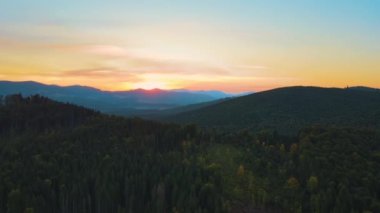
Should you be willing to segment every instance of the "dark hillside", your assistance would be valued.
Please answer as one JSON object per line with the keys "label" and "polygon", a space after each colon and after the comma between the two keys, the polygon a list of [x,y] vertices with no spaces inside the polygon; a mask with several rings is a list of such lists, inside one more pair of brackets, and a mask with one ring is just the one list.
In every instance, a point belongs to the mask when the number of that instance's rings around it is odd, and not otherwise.
{"label": "dark hillside", "polygon": [[237,98],[189,112],[184,112],[168,118],[166,120],[184,123],[193,123],[208,127],[218,127],[224,129],[249,129],[253,130],[272,129],[276,130],[282,133],[294,133],[306,126],[315,125],[344,126],[343,127],[372,127],[376,128],[380,127],[380,93],[370,92],[363,90],[308,87],[288,87],[262,92]]}
{"label": "dark hillside", "polygon": [[73,105],[59,103],[39,96],[25,97],[15,95],[4,98],[0,105],[0,212],[25,213],[37,212],[46,213],[90,212],[94,213],[171,212],[219,213],[226,212],[380,212],[380,133],[372,129],[360,128],[307,128],[298,133],[298,136],[282,136],[273,131],[224,133],[206,132],[193,125],[162,124],[158,122],[105,115]]}

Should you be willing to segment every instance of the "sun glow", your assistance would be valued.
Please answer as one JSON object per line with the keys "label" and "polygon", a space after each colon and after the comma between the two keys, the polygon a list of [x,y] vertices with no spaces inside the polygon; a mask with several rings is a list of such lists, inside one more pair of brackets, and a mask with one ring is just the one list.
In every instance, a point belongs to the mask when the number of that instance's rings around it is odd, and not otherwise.
{"label": "sun glow", "polygon": [[[380,30],[378,26],[379,14],[376,9],[380,6],[376,1],[362,1],[346,0],[343,4],[311,3],[307,1],[300,1],[292,5],[285,3],[274,4],[270,1],[216,1],[210,4],[205,1],[174,1],[167,5],[164,0],[159,0],[154,4],[136,4],[140,1],[119,1],[110,4],[100,0],[92,0],[91,6],[71,0],[60,3],[50,4],[43,0],[36,0],[31,4],[21,4],[17,1],[2,1],[0,12],[0,80],[21,81],[36,81],[47,84],[68,85],[85,85],[109,91],[116,91],[140,88],[219,90],[230,92],[260,91],[278,87],[297,85],[308,85],[330,87],[344,87],[348,85],[363,85],[371,87],[380,87],[380,81],[376,77],[380,69],[379,57]],[[172,13],[165,7],[170,5],[170,11],[180,11]],[[271,17],[273,13],[279,14],[277,18]]]}
{"label": "sun glow", "polygon": [[139,82],[132,85],[133,88],[136,89],[140,88],[141,89],[151,90],[152,89],[169,89],[166,83],[162,82],[154,81],[142,81],[144,82]]}

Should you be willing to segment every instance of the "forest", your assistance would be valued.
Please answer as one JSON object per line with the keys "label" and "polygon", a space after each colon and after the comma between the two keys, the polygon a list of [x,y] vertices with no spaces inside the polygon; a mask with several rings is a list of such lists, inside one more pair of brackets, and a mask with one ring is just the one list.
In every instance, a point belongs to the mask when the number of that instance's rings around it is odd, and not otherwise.
{"label": "forest", "polygon": [[245,129],[232,132],[214,128],[205,129],[192,124],[185,125],[113,116],[70,104],[57,102],[37,95],[26,97],[19,95],[0,97],[0,213],[30,213],[49,212],[53,213],[112,212],[118,213],[141,212],[205,213],[222,212],[333,212],[341,213],[352,212],[380,212],[380,133],[377,128],[310,125],[305,126],[295,134],[281,134],[272,129],[264,129],[256,132]]}
{"label": "forest", "polygon": [[375,128],[380,129],[380,93],[378,89],[360,87],[338,88],[328,88],[305,86],[293,86],[274,89],[234,98],[193,110],[188,110],[171,116],[167,116],[162,119],[181,123],[194,123],[205,128],[216,127],[225,131],[235,131],[243,129],[248,129],[254,132],[271,129],[283,135],[296,135],[301,130],[310,126],[317,125],[326,127]]}

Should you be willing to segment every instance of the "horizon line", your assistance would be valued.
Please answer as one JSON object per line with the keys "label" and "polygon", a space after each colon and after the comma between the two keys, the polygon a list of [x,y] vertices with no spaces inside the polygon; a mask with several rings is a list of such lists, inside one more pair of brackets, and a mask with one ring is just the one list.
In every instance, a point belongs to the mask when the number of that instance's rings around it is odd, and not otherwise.
{"label": "horizon line", "polygon": [[104,92],[124,92],[140,90],[147,91],[153,91],[157,90],[164,91],[179,91],[181,90],[193,92],[203,92],[201,91],[208,92],[213,91],[222,92],[226,94],[235,95],[247,93],[254,93],[268,91],[276,89],[294,87],[307,87],[328,88],[332,88],[343,89],[359,87],[378,89],[380,89],[380,88],[362,85],[354,85],[352,86],[348,85],[343,87],[331,86],[309,85],[295,85],[283,86],[275,87],[263,90],[257,91],[252,90],[248,91],[236,92],[230,92],[222,90],[214,89],[199,89],[177,88],[173,89],[153,88],[149,89],[141,88],[136,88],[124,90],[105,90],[97,87],[79,84],[62,85],[45,83],[37,81],[31,80],[18,81],[6,80],[1,80],[0,78],[0,82],[17,83],[34,83],[47,86],[54,86],[66,88],[73,87],[80,87],[93,89],[98,90]]}

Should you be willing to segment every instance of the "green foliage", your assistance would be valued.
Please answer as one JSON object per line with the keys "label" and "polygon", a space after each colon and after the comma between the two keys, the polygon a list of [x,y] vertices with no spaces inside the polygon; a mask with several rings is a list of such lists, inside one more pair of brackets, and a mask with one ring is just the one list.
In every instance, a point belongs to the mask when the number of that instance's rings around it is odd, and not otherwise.
{"label": "green foliage", "polygon": [[307,186],[308,190],[312,193],[316,192],[318,187],[318,178],[315,176],[310,176],[309,180],[308,178]]}
{"label": "green foliage", "polygon": [[300,185],[298,181],[295,177],[290,177],[287,181],[287,185],[286,187],[291,190],[296,190],[298,189]]}
{"label": "green foliage", "polygon": [[229,131],[244,130],[248,129],[255,132],[263,130],[275,130],[282,134],[294,134],[306,127],[312,125],[331,126],[360,127],[375,128],[380,129],[380,93],[368,90],[307,87],[286,87],[263,92],[256,93],[246,96],[236,98],[189,111],[182,112],[173,116],[169,116],[167,120],[185,123],[194,123],[206,127],[217,128]]}
{"label": "green foliage", "polygon": [[93,111],[67,104],[62,104],[37,96],[26,98],[17,95],[3,98],[0,108],[0,212],[115,212],[119,213],[136,212],[320,212],[380,212],[380,163],[379,159],[380,147],[380,133],[372,129],[316,128],[305,128],[296,136],[282,136],[273,131],[221,133],[205,131],[193,125],[185,126],[103,115]]}

